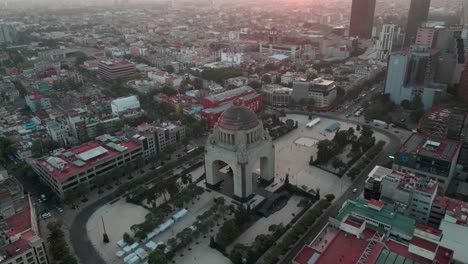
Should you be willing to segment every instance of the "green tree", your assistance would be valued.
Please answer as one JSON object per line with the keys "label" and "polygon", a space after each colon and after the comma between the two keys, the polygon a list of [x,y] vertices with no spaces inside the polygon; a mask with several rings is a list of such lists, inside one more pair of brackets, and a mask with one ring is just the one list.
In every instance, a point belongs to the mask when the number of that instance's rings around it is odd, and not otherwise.
{"label": "green tree", "polygon": [[235,240],[238,236],[240,232],[239,228],[235,221],[233,220],[227,220],[223,225],[218,232],[216,238],[216,242],[218,246],[222,249],[224,249]]}
{"label": "green tree", "polygon": [[262,76],[261,81],[266,84],[271,84],[272,80],[270,76],[271,75],[266,74]]}
{"label": "green tree", "polygon": [[149,264],[167,264],[168,262],[168,261],[163,251],[159,249],[156,249],[156,250],[150,253],[148,261]]}
{"label": "green tree", "polygon": [[338,146],[335,142],[328,140],[323,140],[318,143],[318,147],[317,158],[316,162],[320,164],[323,164],[327,162],[338,153]]}
{"label": "green tree", "polygon": [[15,151],[15,149],[12,144],[12,143],[9,139],[4,137],[0,137],[0,162],[1,164],[5,164],[9,159],[8,155],[9,156],[13,156]]}

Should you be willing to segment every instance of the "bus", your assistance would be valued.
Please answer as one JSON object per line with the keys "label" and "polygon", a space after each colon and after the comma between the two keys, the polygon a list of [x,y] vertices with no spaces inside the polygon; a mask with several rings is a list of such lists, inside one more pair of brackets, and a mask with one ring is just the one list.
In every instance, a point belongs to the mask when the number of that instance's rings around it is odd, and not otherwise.
{"label": "bus", "polygon": [[318,124],[319,124],[321,120],[320,118],[316,118],[314,119],[308,123],[306,125],[307,128],[312,128]]}

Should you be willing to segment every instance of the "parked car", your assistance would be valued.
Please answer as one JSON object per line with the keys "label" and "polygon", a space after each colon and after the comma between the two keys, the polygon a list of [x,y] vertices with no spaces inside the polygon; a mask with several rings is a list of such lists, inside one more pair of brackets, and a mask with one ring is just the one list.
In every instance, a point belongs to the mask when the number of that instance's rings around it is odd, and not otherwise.
{"label": "parked car", "polygon": [[355,188],[351,191],[354,193],[355,193],[359,190],[356,188]]}
{"label": "parked car", "polygon": [[46,219],[52,217],[51,213],[50,213],[46,212],[48,213],[44,213],[40,216],[44,219]]}
{"label": "parked car", "polygon": [[57,211],[61,213],[64,211],[62,208],[58,207],[56,207]]}

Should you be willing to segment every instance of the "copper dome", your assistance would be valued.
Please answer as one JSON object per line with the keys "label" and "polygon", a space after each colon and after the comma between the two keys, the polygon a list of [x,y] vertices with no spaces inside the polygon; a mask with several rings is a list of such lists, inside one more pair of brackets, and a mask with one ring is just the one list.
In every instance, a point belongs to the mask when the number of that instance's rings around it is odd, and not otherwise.
{"label": "copper dome", "polygon": [[243,130],[249,130],[254,128],[258,126],[259,122],[257,117],[255,113],[247,107],[243,106],[241,101],[236,100],[233,105],[228,109],[219,117],[218,121],[218,125],[222,128],[228,130],[234,131]]}

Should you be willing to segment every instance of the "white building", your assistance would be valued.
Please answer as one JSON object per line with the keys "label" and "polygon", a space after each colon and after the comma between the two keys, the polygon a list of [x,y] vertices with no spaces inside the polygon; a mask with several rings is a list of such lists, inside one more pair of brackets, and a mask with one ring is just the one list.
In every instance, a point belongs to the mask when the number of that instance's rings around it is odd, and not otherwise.
{"label": "white building", "polygon": [[58,142],[60,145],[65,146],[69,145],[71,142],[70,135],[69,137],[68,127],[64,124],[54,120],[47,122],[46,126],[48,133],[52,140]]}
{"label": "white building", "polygon": [[378,57],[382,60],[387,60],[388,57],[392,50],[394,35],[397,30],[397,26],[393,24],[384,24],[380,33],[380,35],[379,39],[376,44],[378,53]]}
{"label": "white building", "polygon": [[244,54],[242,53],[223,52],[222,52],[221,55],[221,61],[224,62],[236,64],[240,64],[244,62]]}
{"label": "white building", "polygon": [[118,116],[124,112],[128,110],[135,110],[140,109],[140,103],[137,97],[138,96],[131,96],[127,97],[124,97],[116,99],[111,102],[111,108],[113,115]]}
{"label": "white building", "polygon": [[295,79],[295,75],[294,74],[290,72],[287,72],[282,75],[281,76],[281,84],[287,85],[291,84],[294,80]]}

